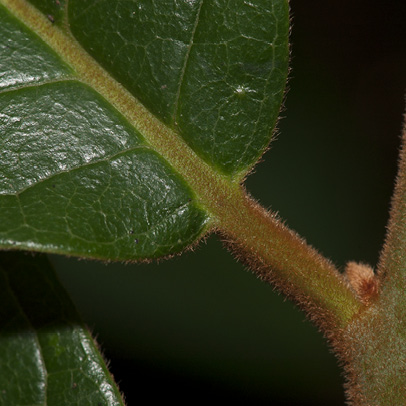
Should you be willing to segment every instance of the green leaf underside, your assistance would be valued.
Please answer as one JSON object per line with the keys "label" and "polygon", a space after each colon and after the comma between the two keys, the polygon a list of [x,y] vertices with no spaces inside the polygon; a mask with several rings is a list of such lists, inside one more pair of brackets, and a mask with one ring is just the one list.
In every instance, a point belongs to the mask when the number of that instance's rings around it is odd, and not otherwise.
{"label": "green leaf underside", "polygon": [[38,406],[43,405],[109,405],[123,405],[120,395],[89,333],[81,323],[70,301],[56,279],[52,270],[45,258],[38,256],[34,258],[22,255],[1,253],[0,259],[0,405]]}
{"label": "green leaf underside", "polygon": [[[74,66],[70,67],[47,45],[5,9],[0,5],[0,207],[0,246],[70,254],[97,258],[126,260],[158,257],[178,252],[200,237],[210,224],[210,214],[190,187],[162,156],[153,149],[143,133],[101,95],[82,81]],[[103,67],[146,105],[148,109],[186,141],[216,172],[230,175],[247,172],[267,145],[281,102],[287,67],[287,5],[285,1],[228,4],[193,2],[70,1],[67,9],[64,1],[31,1],[56,25],[67,32],[67,21],[74,36]],[[49,30],[55,29],[49,21]]]}
{"label": "green leaf underside", "polygon": [[[140,134],[113,108],[102,97],[82,83],[72,80],[70,71],[62,62],[6,12],[2,10],[0,24],[0,37],[7,42],[7,32],[18,33],[26,41],[38,46],[32,61],[27,54],[25,61],[8,73],[7,89],[0,93],[1,146],[0,151],[0,241],[2,245],[42,251],[58,252],[102,258],[114,258],[124,260],[162,256],[180,250],[198,238],[207,221],[207,215],[196,205],[193,194],[182,180],[156,152],[150,150]],[[21,86],[18,79],[24,74],[29,77],[29,86]],[[24,65],[33,71],[26,73]],[[13,35],[15,44],[20,41]]]}
{"label": "green leaf underside", "polygon": [[72,32],[87,51],[146,105],[150,110],[171,127],[176,128],[189,145],[208,162],[226,174],[245,173],[257,160],[270,140],[270,132],[276,121],[285,86],[287,65],[286,51],[288,23],[287,17],[282,25],[278,20],[281,14],[286,17],[287,2],[266,0],[251,2],[238,0],[232,1],[227,0],[207,1],[200,0],[176,2],[170,0],[118,1],[113,3],[109,0],[69,0],[69,21]]}
{"label": "green leaf underside", "polygon": [[16,87],[27,86],[38,83],[55,80],[68,76],[73,73],[67,65],[63,64],[56,54],[44,43],[36,36],[28,30],[14,18],[0,5],[0,90]]}

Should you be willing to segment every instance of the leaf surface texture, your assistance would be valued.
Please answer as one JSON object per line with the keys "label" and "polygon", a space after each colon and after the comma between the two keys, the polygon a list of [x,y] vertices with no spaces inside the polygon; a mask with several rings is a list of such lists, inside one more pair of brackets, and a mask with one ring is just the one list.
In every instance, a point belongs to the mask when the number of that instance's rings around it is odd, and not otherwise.
{"label": "leaf surface texture", "polygon": [[51,267],[44,256],[31,257],[20,253],[0,253],[0,405],[11,405],[32,406],[75,405],[124,406],[120,394],[105,365],[91,336],[80,320],[71,302],[57,280]]}
{"label": "leaf surface texture", "polygon": [[[24,1],[0,0],[0,7],[0,231],[0,246],[104,259],[129,260],[156,258],[178,252],[198,239],[213,225],[214,217],[209,204],[212,179],[233,185],[245,176],[269,143],[282,100],[287,72],[288,50],[288,6],[286,1],[149,1],[32,0],[31,4]],[[211,180],[205,179],[202,167],[213,175]]]}

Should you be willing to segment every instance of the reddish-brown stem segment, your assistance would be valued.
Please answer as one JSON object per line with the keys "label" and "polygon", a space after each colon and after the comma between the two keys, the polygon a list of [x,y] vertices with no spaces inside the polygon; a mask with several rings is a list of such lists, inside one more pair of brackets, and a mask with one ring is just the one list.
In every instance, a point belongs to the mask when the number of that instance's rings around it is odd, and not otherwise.
{"label": "reddish-brown stem segment", "polygon": [[395,188],[385,244],[379,262],[377,276],[379,291],[372,299],[367,309],[351,322],[343,332],[341,347],[337,347],[338,353],[345,365],[348,380],[347,389],[347,396],[351,406],[365,406],[376,405],[383,406],[402,405],[406,404],[406,336],[405,332],[406,318],[406,143],[406,126],[403,135],[398,174]]}
{"label": "reddish-brown stem segment", "polygon": [[346,325],[363,306],[351,291],[343,277],[336,269],[333,264],[322,256],[295,233],[289,229],[274,215],[265,210],[239,189],[232,201],[225,200],[217,205],[219,225],[227,241],[238,258],[249,265],[252,270],[263,279],[270,282],[307,312],[309,317],[315,321],[328,336]]}
{"label": "reddish-brown stem segment", "polygon": [[390,296],[394,294],[393,290],[400,291],[403,295],[406,285],[405,275],[406,267],[405,255],[406,249],[406,187],[406,118],[402,136],[402,144],[400,152],[398,173],[393,197],[392,198],[392,205],[390,213],[390,218],[387,227],[387,234],[378,267],[378,276],[382,286],[382,294]]}

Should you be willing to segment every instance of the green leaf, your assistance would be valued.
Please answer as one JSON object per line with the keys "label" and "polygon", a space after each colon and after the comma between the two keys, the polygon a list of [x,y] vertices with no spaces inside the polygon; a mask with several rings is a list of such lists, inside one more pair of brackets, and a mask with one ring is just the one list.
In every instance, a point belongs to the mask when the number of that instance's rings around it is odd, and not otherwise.
{"label": "green leaf", "polygon": [[[278,114],[286,79],[286,62],[287,6],[285,1],[259,1],[252,3],[245,1],[187,2],[159,1],[118,2],[113,8],[111,0],[72,0],[69,6],[69,19],[73,34],[88,52],[145,104],[150,110],[171,127],[176,128],[189,145],[208,162],[227,174],[233,174],[239,171],[245,172],[257,159],[269,142],[270,130],[275,123]],[[117,31],[118,21],[123,27]]]}
{"label": "green leaf", "polygon": [[75,1],[32,0],[37,9],[23,0],[0,0],[0,66],[2,74],[0,83],[0,246],[98,258],[127,260],[155,258],[178,252],[198,239],[216,225],[216,213],[213,207],[214,196],[229,196],[268,146],[282,100],[287,73],[288,51],[288,5],[286,0],[217,2],[83,1]]}
{"label": "green leaf", "polygon": [[33,257],[14,253],[1,253],[0,260],[0,405],[94,405],[123,406],[123,401],[89,333],[80,320],[72,304],[57,280],[51,267],[44,256]]}

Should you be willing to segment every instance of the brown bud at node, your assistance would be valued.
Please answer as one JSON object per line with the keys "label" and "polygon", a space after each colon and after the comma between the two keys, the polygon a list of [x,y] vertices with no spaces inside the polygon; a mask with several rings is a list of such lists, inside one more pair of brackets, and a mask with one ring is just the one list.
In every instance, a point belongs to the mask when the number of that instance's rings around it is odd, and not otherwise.
{"label": "brown bud at node", "polygon": [[379,283],[374,273],[373,269],[369,266],[365,264],[361,264],[354,262],[348,262],[345,269],[345,275],[351,286],[355,291],[360,299],[364,304],[368,304],[378,293],[379,287]]}

